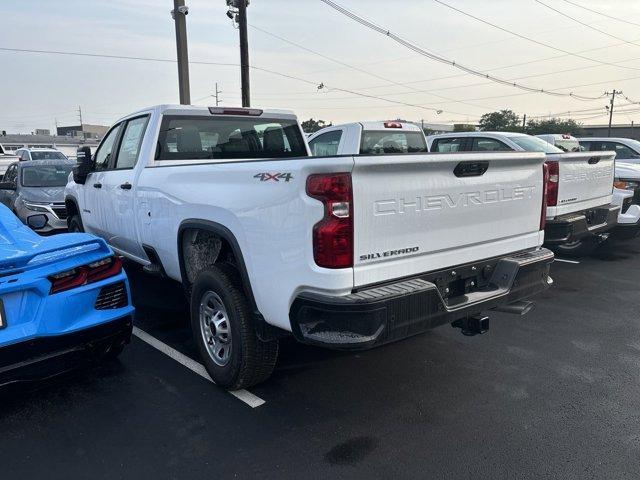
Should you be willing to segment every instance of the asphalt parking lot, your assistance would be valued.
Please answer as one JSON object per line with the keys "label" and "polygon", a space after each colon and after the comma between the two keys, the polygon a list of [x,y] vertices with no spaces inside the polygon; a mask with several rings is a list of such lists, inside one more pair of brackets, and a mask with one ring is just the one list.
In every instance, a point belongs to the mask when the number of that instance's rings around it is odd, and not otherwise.
{"label": "asphalt parking lot", "polygon": [[555,286],[538,299],[535,310],[523,318],[494,313],[489,333],[469,338],[446,326],[395,344],[362,353],[332,352],[283,341],[277,370],[269,382],[251,389],[248,402],[218,388],[184,365],[184,358],[196,358],[187,324],[187,309],[179,285],[147,276],[135,267],[129,268],[137,311],[136,327],[157,341],[165,353],[137,337],[117,361],[94,368],[86,368],[44,384],[0,396],[1,478],[303,478],[639,478],[640,472],[640,334],[638,280],[640,241],[611,246],[577,263],[557,262],[551,267]]}

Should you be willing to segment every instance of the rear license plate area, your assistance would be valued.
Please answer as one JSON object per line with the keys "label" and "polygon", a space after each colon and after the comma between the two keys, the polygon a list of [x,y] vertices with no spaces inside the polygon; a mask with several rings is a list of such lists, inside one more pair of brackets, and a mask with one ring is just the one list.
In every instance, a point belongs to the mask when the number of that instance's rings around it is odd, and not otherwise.
{"label": "rear license plate area", "polygon": [[434,283],[437,287],[443,300],[449,305],[453,305],[458,303],[465,302],[467,294],[478,291],[485,291],[494,288],[490,282],[498,260],[489,260],[487,261],[468,264],[449,269],[431,273],[422,277],[425,280]]}

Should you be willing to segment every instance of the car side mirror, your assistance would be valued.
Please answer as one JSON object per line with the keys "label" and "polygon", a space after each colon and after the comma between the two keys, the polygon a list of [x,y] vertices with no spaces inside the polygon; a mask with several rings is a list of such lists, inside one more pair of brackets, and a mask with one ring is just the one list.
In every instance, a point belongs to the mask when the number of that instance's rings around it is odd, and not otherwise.
{"label": "car side mirror", "polygon": [[93,170],[93,164],[90,147],[85,146],[77,149],[77,164],[73,171],[73,178],[75,183],[80,184],[84,184],[88,176]]}
{"label": "car side mirror", "polygon": [[4,182],[0,182],[0,190],[8,190],[15,191],[16,189],[16,184],[12,182],[8,182],[2,181]]}

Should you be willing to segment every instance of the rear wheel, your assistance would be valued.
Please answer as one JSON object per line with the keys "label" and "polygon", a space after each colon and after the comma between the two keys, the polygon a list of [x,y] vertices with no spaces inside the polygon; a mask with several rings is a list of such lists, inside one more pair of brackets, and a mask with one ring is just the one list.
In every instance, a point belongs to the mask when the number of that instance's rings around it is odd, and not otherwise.
{"label": "rear wheel", "polygon": [[256,333],[253,315],[247,299],[232,267],[225,264],[209,268],[199,273],[193,285],[191,295],[191,327],[198,350],[208,373],[217,385],[233,390],[249,387],[265,380],[271,375],[276,363],[278,352],[278,340],[266,342],[259,339]]}
{"label": "rear wheel", "polygon": [[82,225],[81,219],[79,215],[78,214],[74,214],[69,218],[68,223],[68,231],[72,233],[80,233],[84,231]]}

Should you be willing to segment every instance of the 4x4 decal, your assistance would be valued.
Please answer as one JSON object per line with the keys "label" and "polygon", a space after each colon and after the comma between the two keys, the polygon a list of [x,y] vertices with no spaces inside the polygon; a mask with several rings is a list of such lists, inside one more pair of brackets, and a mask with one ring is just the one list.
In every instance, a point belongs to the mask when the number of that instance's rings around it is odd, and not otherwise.
{"label": "4x4 decal", "polygon": [[287,172],[288,173],[259,173],[253,176],[263,182],[268,181],[277,181],[283,180],[288,183],[293,178],[292,174]]}

